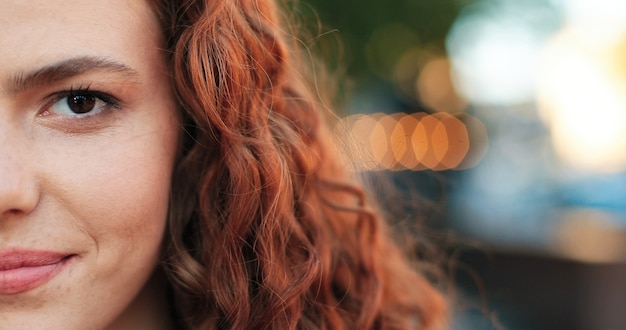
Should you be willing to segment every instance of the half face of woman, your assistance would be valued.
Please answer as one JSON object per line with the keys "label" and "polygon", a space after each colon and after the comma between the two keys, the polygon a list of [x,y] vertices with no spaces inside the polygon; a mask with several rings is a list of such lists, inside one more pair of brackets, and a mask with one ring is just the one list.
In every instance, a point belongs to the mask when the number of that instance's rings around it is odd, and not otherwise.
{"label": "half face of woman", "polygon": [[0,327],[8,329],[103,329],[138,316],[148,308],[137,300],[144,296],[147,281],[154,272],[165,227],[171,176],[177,145],[177,114],[160,51],[160,33],[157,19],[146,1],[132,0],[0,0],[0,154]]}

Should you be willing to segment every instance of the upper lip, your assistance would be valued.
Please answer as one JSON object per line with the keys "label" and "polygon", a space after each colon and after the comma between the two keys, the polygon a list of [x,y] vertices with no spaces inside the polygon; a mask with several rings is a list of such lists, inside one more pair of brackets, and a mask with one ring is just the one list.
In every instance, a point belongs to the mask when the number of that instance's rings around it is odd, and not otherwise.
{"label": "upper lip", "polygon": [[9,270],[24,267],[35,267],[49,265],[58,263],[62,261],[73,254],[52,251],[40,250],[12,249],[8,250],[0,251],[0,271]]}

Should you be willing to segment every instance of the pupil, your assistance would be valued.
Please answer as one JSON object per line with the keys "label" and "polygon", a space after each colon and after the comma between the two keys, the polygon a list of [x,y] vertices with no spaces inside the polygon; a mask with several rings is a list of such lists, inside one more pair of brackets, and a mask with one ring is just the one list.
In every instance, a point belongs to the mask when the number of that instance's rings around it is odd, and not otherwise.
{"label": "pupil", "polygon": [[97,99],[93,96],[85,95],[76,95],[68,98],[68,105],[71,110],[75,113],[80,114],[89,112],[93,109]]}

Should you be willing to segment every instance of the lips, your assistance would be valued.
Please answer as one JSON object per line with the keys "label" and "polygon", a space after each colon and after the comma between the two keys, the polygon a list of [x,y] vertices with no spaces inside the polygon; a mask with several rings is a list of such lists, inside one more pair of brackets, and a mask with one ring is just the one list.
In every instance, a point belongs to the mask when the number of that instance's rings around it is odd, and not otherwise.
{"label": "lips", "polygon": [[70,254],[56,252],[35,250],[14,250],[0,253],[0,295],[8,295],[17,294],[31,290],[46,283],[59,273],[66,266],[68,262],[74,255]]}

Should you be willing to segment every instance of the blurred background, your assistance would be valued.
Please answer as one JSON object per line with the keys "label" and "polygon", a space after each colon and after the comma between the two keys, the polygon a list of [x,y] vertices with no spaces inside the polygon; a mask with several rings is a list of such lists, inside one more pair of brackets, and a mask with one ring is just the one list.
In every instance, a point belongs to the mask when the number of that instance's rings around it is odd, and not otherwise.
{"label": "blurred background", "polygon": [[309,0],[305,3],[322,26],[318,40],[339,40],[335,58],[329,53],[335,69],[346,69],[340,89],[350,90],[336,132],[348,143],[359,172],[389,174],[401,189],[416,189],[431,203],[432,211],[426,215],[428,225],[442,232],[454,233],[455,240],[447,247],[455,257],[456,271],[452,274],[458,293],[453,329],[626,329],[626,0]]}

